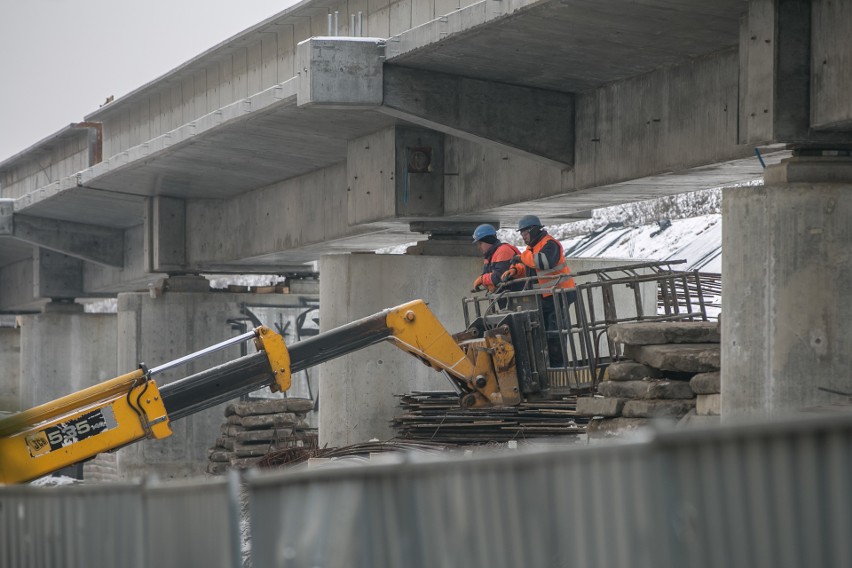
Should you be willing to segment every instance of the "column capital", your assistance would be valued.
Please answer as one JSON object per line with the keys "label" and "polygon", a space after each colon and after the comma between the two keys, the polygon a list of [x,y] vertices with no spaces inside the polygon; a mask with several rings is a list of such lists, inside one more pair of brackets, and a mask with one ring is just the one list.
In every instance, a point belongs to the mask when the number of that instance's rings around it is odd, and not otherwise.
{"label": "column capital", "polygon": [[778,164],[767,167],[764,172],[764,180],[766,185],[790,183],[852,183],[852,156],[846,155],[824,155],[820,156],[796,156],[782,161]]}

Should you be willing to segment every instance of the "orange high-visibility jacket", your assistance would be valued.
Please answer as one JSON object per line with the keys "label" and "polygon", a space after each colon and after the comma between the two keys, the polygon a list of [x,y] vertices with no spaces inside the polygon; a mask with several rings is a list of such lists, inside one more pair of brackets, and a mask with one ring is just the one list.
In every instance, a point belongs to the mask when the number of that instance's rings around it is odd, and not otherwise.
{"label": "orange high-visibility jacket", "polygon": [[[526,269],[526,276],[538,276],[536,287],[543,288],[553,287],[556,279],[561,276],[570,274],[570,270],[565,259],[561,244],[546,232],[532,247],[528,247],[521,255],[521,260]],[[575,288],[574,279],[570,277],[563,277],[556,286],[560,288]],[[542,251],[549,242],[554,243],[546,251]],[[543,296],[550,296],[550,294],[543,294]]]}

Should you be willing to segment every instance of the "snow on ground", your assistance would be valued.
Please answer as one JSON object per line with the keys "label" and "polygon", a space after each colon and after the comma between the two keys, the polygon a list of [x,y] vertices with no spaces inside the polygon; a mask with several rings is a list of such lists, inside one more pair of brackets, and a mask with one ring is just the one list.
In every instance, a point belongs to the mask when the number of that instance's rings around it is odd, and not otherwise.
{"label": "snow on ground", "polygon": [[704,272],[721,273],[721,214],[710,214],[684,219],[680,219],[635,227],[610,226],[590,234],[561,241],[568,257],[601,258],[627,258],[661,260],[687,260],[686,264],[677,268],[684,269],[698,269]]}

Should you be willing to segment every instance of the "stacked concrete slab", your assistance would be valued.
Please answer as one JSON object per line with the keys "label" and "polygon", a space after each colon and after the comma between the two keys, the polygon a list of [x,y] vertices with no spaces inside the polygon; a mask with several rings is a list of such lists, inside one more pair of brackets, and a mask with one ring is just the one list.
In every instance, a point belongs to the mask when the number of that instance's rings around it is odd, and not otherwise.
{"label": "stacked concrete slab", "polygon": [[309,427],[306,417],[314,408],[314,401],[300,398],[286,398],[284,399],[247,401],[227,405],[225,409],[226,422],[221,425],[221,433],[214,446],[208,451],[209,462],[207,468],[208,473],[218,475],[225,473],[229,468],[247,468],[253,466],[264,456],[271,452],[294,447],[317,447],[317,430]]}
{"label": "stacked concrete slab", "polygon": [[650,425],[656,420],[679,421],[686,423],[714,423],[719,421],[720,363],[720,337],[716,322],[641,322],[618,324],[608,328],[608,335],[619,347],[622,358],[608,367],[607,380],[600,384],[596,396],[578,399],[577,414],[591,418],[587,430],[590,437],[606,437]]}

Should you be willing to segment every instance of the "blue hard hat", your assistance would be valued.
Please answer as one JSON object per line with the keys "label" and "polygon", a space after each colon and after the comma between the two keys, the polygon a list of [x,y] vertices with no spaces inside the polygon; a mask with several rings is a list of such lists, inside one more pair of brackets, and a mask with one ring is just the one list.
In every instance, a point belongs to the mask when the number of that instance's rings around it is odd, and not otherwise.
{"label": "blue hard hat", "polygon": [[525,215],[519,220],[518,229],[519,231],[535,226],[541,227],[542,223],[538,217],[534,215]]}
{"label": "blue hard hat", "polygon": [[481,240],[485,237],[490,236],[496,236],[496,229],[492,225],[488,224],[482,224],[475,229],[473,233],[473,242],[475,243]]}

